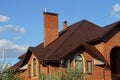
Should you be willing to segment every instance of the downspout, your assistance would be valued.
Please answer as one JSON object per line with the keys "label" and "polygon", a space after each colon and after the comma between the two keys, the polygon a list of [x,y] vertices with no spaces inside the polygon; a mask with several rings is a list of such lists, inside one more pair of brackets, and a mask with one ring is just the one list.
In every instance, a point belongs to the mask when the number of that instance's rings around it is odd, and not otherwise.
{"label": "downspout", "polygon": [[60,60],[60,71],[63,71],[63,60]]}
{"label": "downspout", "polygon": [[104,80],[105,80],[105,70],[107,67],[108,63],[106,61],[105,64],[103,71],[104,76]]}

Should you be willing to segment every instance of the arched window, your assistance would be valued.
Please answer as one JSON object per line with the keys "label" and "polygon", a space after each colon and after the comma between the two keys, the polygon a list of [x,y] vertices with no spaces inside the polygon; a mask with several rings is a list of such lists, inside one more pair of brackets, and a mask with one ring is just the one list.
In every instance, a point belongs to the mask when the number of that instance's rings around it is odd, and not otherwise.
{"label": "arched window", "polygon": [[117,46],[113,48],[110,53],[110,58],[111,68],[111,72],[112,78],[116,78],[115,80],[117,80],[118,77],[119,80],[120,75],[119,77],[120,73],[120,47]]}
{"label": "arched window", "polygon": [[78,56],[75,56],[74,60],[75,58],[75,70],[81,72],[83,72],[83,60],[81,56],[80,55],[76,55]]}
{"label": "arched window", "polygon": [[36,76],[37,70],[37,62],[35,58],[33,60],[33,76]]}

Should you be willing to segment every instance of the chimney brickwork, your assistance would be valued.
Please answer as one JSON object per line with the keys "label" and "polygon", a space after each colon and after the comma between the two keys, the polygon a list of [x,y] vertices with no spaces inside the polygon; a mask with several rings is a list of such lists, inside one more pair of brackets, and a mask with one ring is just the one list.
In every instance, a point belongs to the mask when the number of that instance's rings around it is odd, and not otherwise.
{"label": "chimney brickwork", "polygon": [[58,14],[54,13],[46,12],[43,13],[44,17],[44,47],[45,47],[55,40],[57,39],[59,34],[58,33]]}

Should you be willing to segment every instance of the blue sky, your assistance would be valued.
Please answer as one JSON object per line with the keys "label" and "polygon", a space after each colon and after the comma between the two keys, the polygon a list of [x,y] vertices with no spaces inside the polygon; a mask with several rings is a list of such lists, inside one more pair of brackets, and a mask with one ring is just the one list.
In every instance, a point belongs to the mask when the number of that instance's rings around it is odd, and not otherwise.
{"label": "blue sky", "polygon": [[[120,0],[63,0],[39,0],[0,0],[0,59],[2,55],[2,49],[6,50],[5,51],[5,61],[8,62],[13,63],[13,64],[18,61],[17,58],[19,56],[25,52],[29,46],[35,46],[42,42],[43,40],[43,12],[45,8],[46,8],[48,12],[52,12],[60,14],[59,15],[59,31],[62,30],[62,25],[63,21],[67,20],[69,26],[70,25],[74,23],[83,19],[86,19],[102,27],[109,24],[120,20]],[[0,60],[1,62],[1,58]]]}

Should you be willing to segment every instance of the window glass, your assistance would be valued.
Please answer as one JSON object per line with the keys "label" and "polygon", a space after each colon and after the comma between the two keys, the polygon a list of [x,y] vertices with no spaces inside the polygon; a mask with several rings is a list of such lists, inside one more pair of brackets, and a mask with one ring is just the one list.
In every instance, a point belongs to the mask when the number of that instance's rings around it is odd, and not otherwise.
{"label": "window glass", "polygon": [[91,61],[87,61],[87,73],[90,74],[92,73],[92,62]]}
{"label": "window glass", "polygon": [[33,60],[33,76],[36,76],[36,72],[37,68],[36,70],[37,67],[37,63],[35,57]]}
{"label": "window glass", "polygon": [[83,64],[82,57],[80,55],[76,55],[78,56],[75,56],[75,67],[76,71],[83,72]]}

